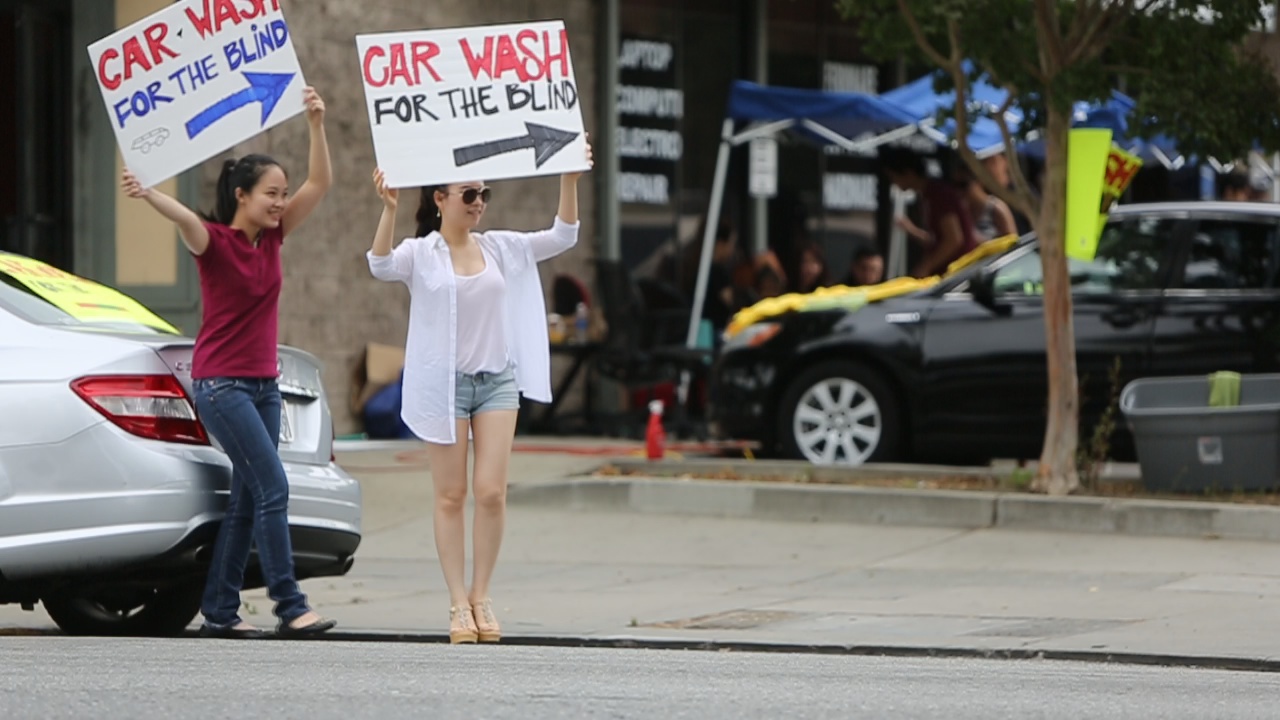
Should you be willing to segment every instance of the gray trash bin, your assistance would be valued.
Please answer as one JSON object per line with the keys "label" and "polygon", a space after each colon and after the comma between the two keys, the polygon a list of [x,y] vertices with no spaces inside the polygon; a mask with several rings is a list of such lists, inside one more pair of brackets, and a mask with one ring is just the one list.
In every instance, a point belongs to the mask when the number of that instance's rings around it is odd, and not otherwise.
{"label": "gray trash bin", "polygon": [[1144,484],[1150,490],[1189,492],[1275,489],[1280,482],[1280,373],[1241,376],[1239,405],[1228,407],[1209,407],[1210,382],[1207,376],[1147,378],[1132,381],[1123,389],[1119,403],[1134,437]]}

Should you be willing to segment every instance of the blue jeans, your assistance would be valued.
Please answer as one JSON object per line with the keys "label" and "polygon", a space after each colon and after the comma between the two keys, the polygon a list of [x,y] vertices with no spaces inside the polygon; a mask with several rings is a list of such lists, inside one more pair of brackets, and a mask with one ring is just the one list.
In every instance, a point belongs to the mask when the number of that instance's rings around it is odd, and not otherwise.
{"label": "blue jeans", "polygon": [[295,578],[287,510],[290,489],[278,452],[282,400],[275,379],[241,378],[211,378],[194,380],[194,393],[198,415],[206,430],[217,440],[232,461],[233,471],[224,519],[217,537],[202,603],[202,613],[210,626],[229,627],[239,624],[240,595],[252,543],[256,542],[259,562],[269,596],[276,604],[275,615],[287,623],[310,610]]}

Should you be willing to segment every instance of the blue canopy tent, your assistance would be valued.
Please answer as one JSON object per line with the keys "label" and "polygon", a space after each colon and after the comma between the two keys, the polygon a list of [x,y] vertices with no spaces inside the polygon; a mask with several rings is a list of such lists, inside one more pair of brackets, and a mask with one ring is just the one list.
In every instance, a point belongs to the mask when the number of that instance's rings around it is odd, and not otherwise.
{"label": "blue canopy tent", "polygon": [[[1178,169],[1186,162],[1172,139],[1162,135],[1146,140],[1130,137],[1129,122],[1137,103],[1119,91],[1114,91],[1108,99],[1099,103],[1076,102],[1073,108],[1073,127],[1104,128],[1112,130],[1117,144],[1148,162],[1156,161],[1171,169]],[[935,74],[931,73],[881,94],[881,98],[912,113],[922,132],[941,144],[950,144],[957,133],[955,119],[950,117],[940,125],[935,122],[939,111],[953,109],[955,101],[955,90],[939,92],[934,87]],[[969,85],[968,99],[971,107],[968,146],[981,158],[1004,151],[1004,140],[999,125],[992,115],[1002,108],[1008,97],[1007,91],[991,84],[984,77],[974,81]],[[1035,139],[1029,139],[1018,146],[1019,153],[1034,157],[1043,157],[1043,144]],[[1005,112],[1004,118],[1009,129],[1016,132],[1024,116],[1016,105],[1011,105]],[[966,60],[966,71],[971,67]]]}
{"label": "blue canopy tent", "polygon": [[[730,150],[753,139],[772,137],[780,133],[789,132],[819,144],[839,146],[852,151],[920,132],[917,120],[912,113],[875,95],[766,86],[739,80],[731,86],[717,159],[702,245],[687,337],[687,347],[696,347],[714,246],[714,237],[722,207]],[[743,130],[736,130],[738,123],[751,124]]]}
{"label": "blue canopy tent", "polygon": [[[940,144],[949,144],[956,134],[955,118],[948,118],[940,128],[936,121],[939,110],[954,108],[955,90],[938,93],[934,87],[934,75],[927,74],[915,80],[881,94],[879,97],[910,112],[915,118],[921,132]],[[985,114],[972,111],[969,124],[968,146],[981,158],[1001,152],[1005,143],[998,123],[991,115],[999,111],[1007,99],[1007,91],[980,79],[970,85],[968,96],[971,106],[978,106]],[[1005,119],[1010,131],[1017,130],[1022,120],[1022,114],[1015,106],[1005,111]]]}

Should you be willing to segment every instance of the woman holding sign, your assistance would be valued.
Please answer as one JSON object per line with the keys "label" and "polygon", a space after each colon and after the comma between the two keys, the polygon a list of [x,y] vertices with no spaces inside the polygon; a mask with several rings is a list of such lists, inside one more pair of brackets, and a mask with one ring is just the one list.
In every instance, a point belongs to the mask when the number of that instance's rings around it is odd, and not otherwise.
{"label": "woman holding sign", "polygon": [[[452,643],[497,642],[502,635],[488,592],[503,536],[508,469],[521,393],[542,402],[550,402],[550,359],[544,297],[536,263],[561,254],[576,245],[579,231],[577,185],[581,173],[561,175],[559,209],[551,229],[530,233],[503,231],[475,232],[491,198],[489,187],[477,181],[423,188],[417,215],[417,234],[391,249],[399,192],[386,186],[385,175],[377,169],[373,181],[384,206],[368,258],[371,273],[380,280],[402,282],[410,289],[411,299],[405,365],[402,415],[410,430],[427,442],[434,487],[434,523],[436,547],[450,596],[450,638]],[[472,486],[475,498],[472,583],[469,591],[465,582],[465,522],[463,512],[467,492],[468,434],[476,444]],[[587,166],[592,158],[587,144]]]}
{"label": "woman holding sign", "polygon": [[309,177],[290,199],[286,171],[269,156],[251,155],[224,162],[218,181],[214,212],[202,217],[173,198],[145,187],[126,169],[122,187],[130,197],[141,198],[176,225],[182,240],[197,261],[204,315],[191,360],[195,402],[200,419],[231,459],[233,472],[225,515],[215,544],[202,605],[201,636],[238,639],[260,638],[266,635],[239,618],[240,594],[251,546],[256,541],[263,576],[278,619],[277,636],[305,637],[324,632],[336,625],[311,610],[295,578],[287,512],[289,486],[278,452],[281,400],[277,382],[278,300],[282,283],[280,251],[284,238],[310,216],[333,182],[324,124],[325,103],[311,87],[303,93],[310,130]]}

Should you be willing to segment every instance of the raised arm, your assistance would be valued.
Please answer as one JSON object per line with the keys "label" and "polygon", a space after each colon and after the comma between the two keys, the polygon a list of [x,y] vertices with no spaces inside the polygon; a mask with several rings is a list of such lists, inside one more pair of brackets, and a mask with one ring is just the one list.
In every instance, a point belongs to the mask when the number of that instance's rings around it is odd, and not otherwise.
{"label": "raised arm", "polygon": [[[583,173],[575,172],[562,175],[560,185],[560,195],[556,221],[552,228],[541,232],[531,233],[528,237],[535,259],[540,262],[560,254],[573,247],[578,240],[579,218],[577,184]],[[585,158],[589,168],[593,165],[592,147],[588,141],[585,151]]]}
{"label": "raised arm", "polygon": [[282,231],[286,235],[303,223],[318,205],[331,186],[333,179],[330,157],[324,125],[325,105],[319,94],[312,87],[307,87],[304,94],[310,131],[310,144],[308,174],[307,180],[303,183],[287,206],[282,219]]}
{"label": "raised arm", "polygon": [[393,252],[392,244],[398,200],[398,190],[386,187],[384,172],[377,168],[373,174],[375,188],[383,202],[383,208],[370,250],[367,257],[372,275],[379,280],[408,282],[412,272],[412,255],[406,242]]}
{"label": "raised arm", "polygon": [[[583,172],[562,174],[558,212],[558,216],[566,223],[573,225],[578,223],[578,207],[577,182],[582,177]],[[585,158],[588,168],[593,167],[593,152],[589,140],[585,146]]]}
{"label": "raised arm", "polygon": [[122,189],[128,197],[144,200],[167,219],[175,223],[182,241],[193,255],[202,255],[207,249],[209,242],[209,235],[204,223],[196,213],[177,200],[157,190],[142,187],[140,182],[126,167],[122,176]]}

